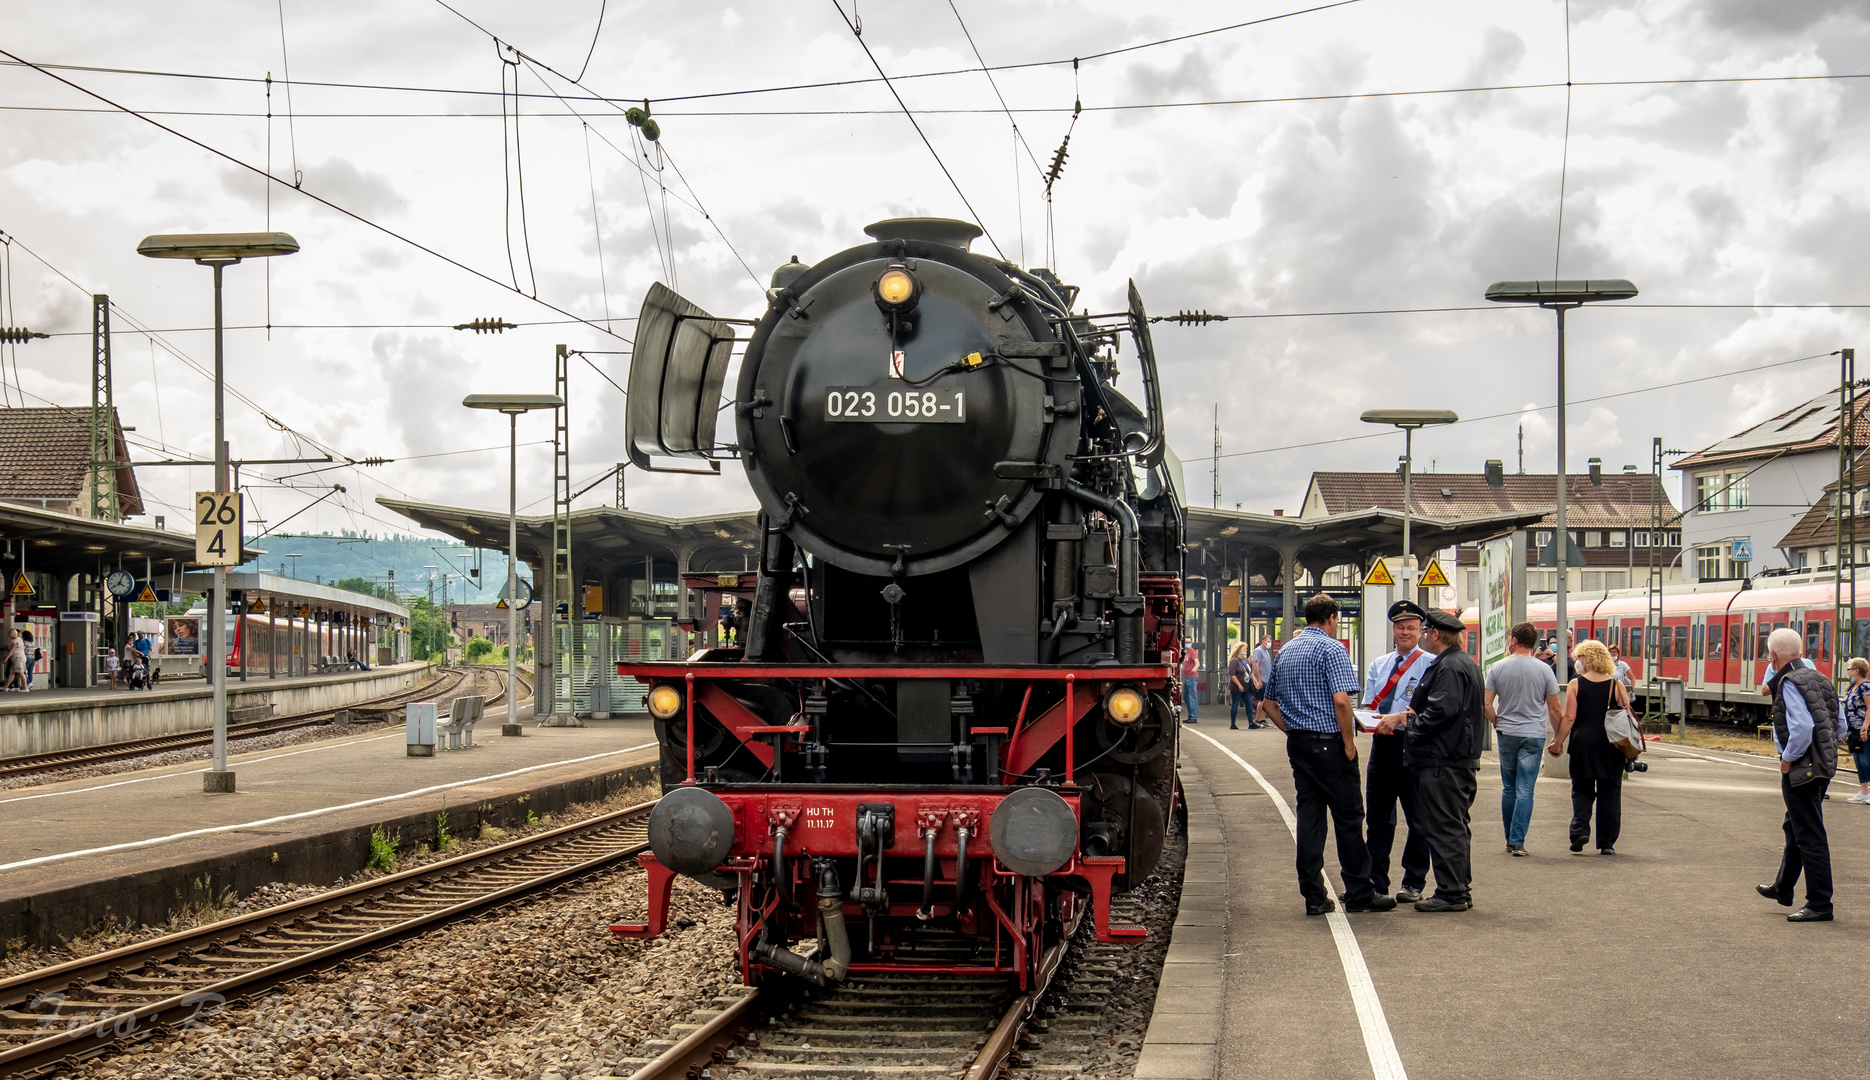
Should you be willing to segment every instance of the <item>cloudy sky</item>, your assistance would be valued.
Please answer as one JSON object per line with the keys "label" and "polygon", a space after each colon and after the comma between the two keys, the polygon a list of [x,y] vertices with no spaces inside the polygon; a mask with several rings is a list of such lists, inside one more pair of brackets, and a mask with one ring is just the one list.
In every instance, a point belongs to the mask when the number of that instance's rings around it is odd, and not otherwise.
{"label": "cloudy sky", "polygon": [[[1391,468],[1402,441],[1358,424],[1359,411],[1377,406],[1454,408],[1468,421],[1418,440],[1419,467],[1476,472],[1487,457],[1514,464],[1522,425],[1529,471],[1553,467],[1554,323],[1549,313],[1485,305],[1485,285],[1502,277],[1628,277],[1643,290],[1636,304],[1570,318],[1570,464],[1648,465],[1651,437],[1691,450],[1836,385],[1836,348],[1865,344],[1870,241],[1870,5],[1863,0],[1359,1],[1230,29],[1311,6],[1305,3],[943,2],[745,4],[398,0],[150,5],[0,0],[0,48],[106,100],[27,67],[0,66],[0,227],[11,240],[0,322],[63,335],[6,351],[9,402],[86,404],[90,292],[114,299],[116,399],[145,456],[210,454],[211,303],[207,271],[134,254],[146,233],[274,229],[295,234],[301,254],[227,272],[229,432],[237,458],[336,453],[398,461],[254,486],[251,516],[279,522],[337,482],[348,489],[295,519],[291,528],[407,528],[375,496],[504,508],[505,423],[458,406],[466,392],[550,392],[556,342],[586,351],[570,368],[573,481],[597,477],[619,459],[631,320],[649,283],[664,279],[717,315],[757,316],[769,271],[795,254],[809,263],[861,240],[866,222],[906,214],[976,217],[1009,259],[1055,267],[1093,310],[1113,310],[1133,277],[1153,312],[1202,309],[1236,318],[1200,328],[1156,327],[1173,444],[1186,462],[1191,501],[1207,504],[1216,406],[1223,435],[1222,503],[1296,510],[1311,470]],[[753,505],[733,466],[719,480],[630,474],[631,506],[672,515]],[[521,504],[550,505],[549,421],[522,421]],[[152,510],[175,519],[207,469],[142,471]],[[590,97],[650,101],[666,152],[645,157],[620,109]],[[1047,211],[1040,174],[1069,130],[1070,154]],[[863,45],[883,68],[895,82],[954,184],[881,82]],[[528,325],[496,337],[445,328],[488,315]],[[605,481],[579,505],[610,501]]]}

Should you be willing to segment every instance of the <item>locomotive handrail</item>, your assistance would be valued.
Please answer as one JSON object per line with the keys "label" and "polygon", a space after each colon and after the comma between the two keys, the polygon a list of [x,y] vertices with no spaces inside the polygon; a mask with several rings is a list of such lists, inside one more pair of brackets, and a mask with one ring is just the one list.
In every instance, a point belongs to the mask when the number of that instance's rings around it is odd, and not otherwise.
{"label": "locomotive handrail", "polygon": [[739,662],[617,661],[616,667],[618,675],[643,674],[676,677],[692,673],[699,679],[714,675],[737,678],[922,678],[1017,679],[1064,681],[1067,677],[1146,680],[1167,677],[1173,664],[1126,664],[1078,667],[1039,665],[904,665],[772,664]]}

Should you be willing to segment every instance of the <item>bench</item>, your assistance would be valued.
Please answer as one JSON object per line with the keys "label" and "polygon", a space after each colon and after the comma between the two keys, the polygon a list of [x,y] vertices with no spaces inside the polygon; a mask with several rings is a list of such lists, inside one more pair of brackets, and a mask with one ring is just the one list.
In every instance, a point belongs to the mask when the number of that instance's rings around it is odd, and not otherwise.
{"label": "bench", "polygon": [[437,742],[443,749],[454,750],[474,747],[473,733],[475,725],[483,718],[485,697],[480,695],[470,695],[457,698],[451,703],[447,720],[437,722]]}

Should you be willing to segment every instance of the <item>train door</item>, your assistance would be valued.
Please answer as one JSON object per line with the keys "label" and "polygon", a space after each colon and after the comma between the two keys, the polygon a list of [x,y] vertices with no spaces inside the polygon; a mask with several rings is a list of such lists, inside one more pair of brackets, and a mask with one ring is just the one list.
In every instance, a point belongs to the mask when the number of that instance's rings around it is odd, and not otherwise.
{"label": "train door", "polygon": [[1699,690],[1703,684],[1704,667],[1707,654],[1706,647],[1707,622],[1705,614],[1697,613],[1691,616],[1689,624],[1689,653],[1686,677],[1686,687]]}

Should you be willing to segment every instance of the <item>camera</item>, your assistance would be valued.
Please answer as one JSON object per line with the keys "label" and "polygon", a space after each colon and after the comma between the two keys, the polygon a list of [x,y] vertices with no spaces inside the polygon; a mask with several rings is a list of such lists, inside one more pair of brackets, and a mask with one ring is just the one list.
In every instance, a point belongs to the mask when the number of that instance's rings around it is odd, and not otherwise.
{"label": "camera", "polygon": [[1624,761],[1623,768],[1626,773],[1645,773],[1649,770],[1647,763],[1637,760]]}

